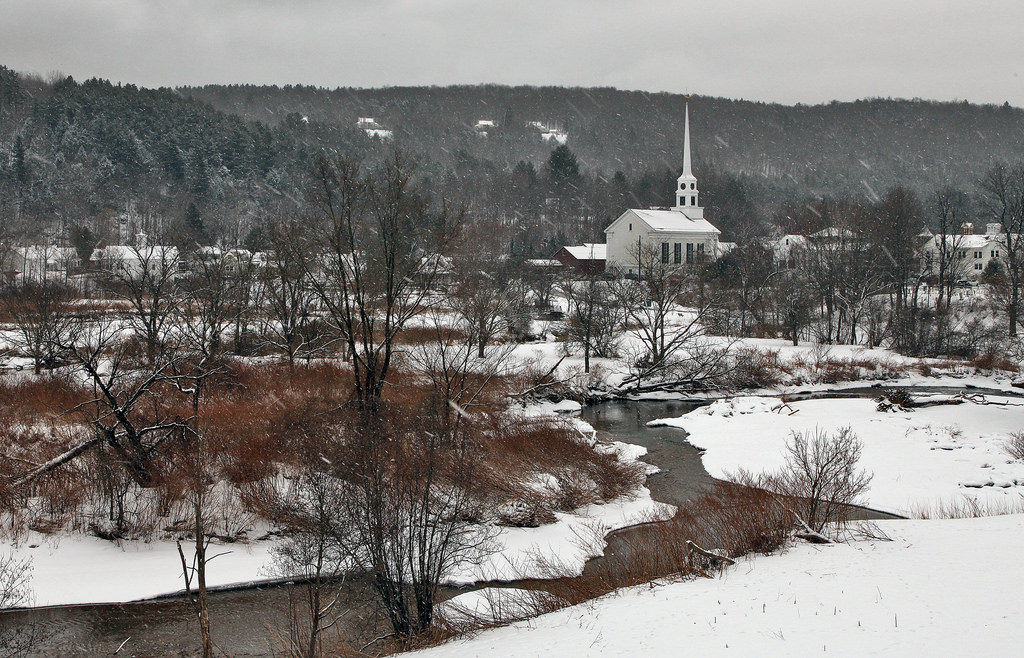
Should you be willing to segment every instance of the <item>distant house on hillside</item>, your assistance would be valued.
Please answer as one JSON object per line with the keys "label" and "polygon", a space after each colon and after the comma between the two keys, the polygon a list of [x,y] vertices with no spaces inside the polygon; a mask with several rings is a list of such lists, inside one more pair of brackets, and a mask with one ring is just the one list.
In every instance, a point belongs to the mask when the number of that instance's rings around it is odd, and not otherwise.
{"label": "distant house on hillside", "polygon": [[574,269],[585,275],[593,275],[603,273],[606,268],[606,244],[585,243],[577,246],[564,246],[554,255],[554,259],[565,267]]}
{"label": "distant house on hillside", "polygon": [[377,123],[373,117],[359,117],[357,121],[357,127],[363,130],[370,137],[376,137],[382,139],[390,139],[393,135],[392,131]]}
{"label": "distant house on hillside", "polygon": [[664,264],[691,264],[718,257],[721,251],[719,240],[720,231],[704,217],[704,209],[699,205],[697,181],[692,172],[688,111],[687,107],[684,132],[684,160],[682,173],[677,180],[676,205],[669,209],[628,209],[605,229],[607,248],[607,266],[625,275],[636,275],[639,271],[639,257],[645,251],[653,251]]}

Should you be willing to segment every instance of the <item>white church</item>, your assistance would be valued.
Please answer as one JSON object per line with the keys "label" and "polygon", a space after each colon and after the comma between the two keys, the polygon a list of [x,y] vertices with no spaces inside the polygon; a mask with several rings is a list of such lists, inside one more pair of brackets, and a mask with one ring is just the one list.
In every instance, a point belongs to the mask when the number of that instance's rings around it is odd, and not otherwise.
{"label": "white church", "polygon": [[665,209],[628,209],[605,229],[607,248],[607,269],[626,275],[635,275],[638,271],[638,256],[651,250],[666,264],[688,264],[718,257],[720,253],[719,236],[721,232],[704,217],[704,209],[699,204],[698,182],[692,172],[688,110],[688,104],[685,116],[683,170],[677,181],[675,207]]}

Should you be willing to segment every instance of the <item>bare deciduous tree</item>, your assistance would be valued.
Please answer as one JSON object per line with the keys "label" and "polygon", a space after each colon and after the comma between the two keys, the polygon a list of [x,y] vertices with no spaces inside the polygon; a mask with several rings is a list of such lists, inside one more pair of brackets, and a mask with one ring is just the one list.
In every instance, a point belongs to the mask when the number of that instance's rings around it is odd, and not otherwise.
{"label": "bare deciduous tree", "polygon": [[1021,303],[1022,287],[1024,283],[1024,163],[1011,168],[1001,164],[988,171],[980,183],[982,194],[981,201],[983,211],[992,222],[1000,224],[1005,256],[1001,258],[1005,273],[1005,308],[1007,315],[1009,336],[1017,336]]}
{"label": "bare deciduous tree", "polygon": [[20,284],[10,285],[3,290],[0,300],[3,309],[10,317],[16,327],[11,339],[13,344],[32,360],[35,374],[40,374],[43,369],[52,369],[58,362],[61,356],[60,344],[62,336],[72,324],[72,303],[75,297],[73,290],[64,285],[49,281],[38,282],[29,280]]}
{"label": "bare deciduous tree", "polygon": [[566,278],[559,287],[565,295],[569,305],[564,324],[571,340],[582,347],[584,354],[584,372],[589,373],[591,356],[606,357],[614,356],[616,348],[616,338],[622,326],[624,314],[618,298],[614,295],[611,282],[595,275],[581,278]]}
{"label": "bare deciduous tree", "polygon": [[317,273],[310,272],[309,281],[347,346],[353,363],[355,397],[362,408],[371,411],[380,404],[383,388],[395,351],[395,339],[412,317],[422,312],[427,292],[441,267],[442,258],[461,223],[462,213],[444,205],[432,212],[430,200],[410,181],[409,167],[402,155],[397,153],[371,174],[364,173],[356,161],[345,159],[331,161],[321,158],[316,167],[309,202],[318,229],[307,248],[316,255]]}

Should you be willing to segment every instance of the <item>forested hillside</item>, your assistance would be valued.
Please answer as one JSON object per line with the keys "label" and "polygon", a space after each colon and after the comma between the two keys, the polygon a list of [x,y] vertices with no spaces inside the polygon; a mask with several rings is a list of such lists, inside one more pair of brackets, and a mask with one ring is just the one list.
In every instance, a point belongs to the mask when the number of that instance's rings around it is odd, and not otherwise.
{"label": "forested hillside", "polygon": [[[395,132],[396,140],[441,162],[450,161],[459,149],[507,168],[523,158],[539,164],[549,151],[525,125],[531,120],[558,125],[570,135],[568,144],[586,167],[610,173],[620,169],[629,175],[663,167],[677,168],[681,158],[684,96],[600,88],[507,87],[491,86],[328,90],[314,87],[211,86],[181,89],[181,94],[206,101],[226,112],[269,123],[280,122],[295,111],[314,121],[353,126],[359,116],[369,116]],[[763,179],[774,187],[806,194],[867,192],[866,184],[879,191],[899,181],[924,190],[948,183],[951,178],[977,179],[995,160],[1014,161],[1024,157],[1024,111],[1013,107],[880,99],[813,106],[789,106],[697,96],[690,97],[694,159],[720,170]],[[500,128],[480,141],[471,128],[480,119],[496,120]]]}
{"label": "forested hillside", "polygon": [[[669,204],[682,157],[683,96],[600,89],[481,86],[328,90],[302,86],[271,87],[231,86],[154,90],[96,80],[26,78],[0,65],[0,216],[4,217],[2,241],[105,242],[123,238],[126,212],[139,220],[138,225],[172,236],[181,246],[215,242],[260,246],[261,228],[273,217],[301,211],[307,176],[318,155],[351,155],[371,164],[400,148],[415,165],[416,174],[436,196],[464,201],[472,220],[502,229],[481,231],[499,248],[526,256],[545,256],[563,242],[602,241],[602,229],[625,207]],[[764,232],[779,211],[825,195],[877,198],[897,182],[924,194],[950,183],[969,191],[992,163],[1024,160],[1024,111],[1015,107],[886,100],[793,107],[695,96],[690,99],[693,152],[705,206],[728,240]],[[394,134],[390,140],[370,137],[355,125],[359,117],[371,117]],[[565,131],[568,147],[556,149],[531,122]],[[495,122],[484,137],[474,127],[481,119]]]}

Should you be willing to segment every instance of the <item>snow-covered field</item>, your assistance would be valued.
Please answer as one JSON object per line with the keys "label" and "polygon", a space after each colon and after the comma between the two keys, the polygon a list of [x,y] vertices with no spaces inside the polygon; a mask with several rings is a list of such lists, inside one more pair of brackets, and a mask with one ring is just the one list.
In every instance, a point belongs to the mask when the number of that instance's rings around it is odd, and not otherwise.
{"label": "snow-covered field", "polygon": [[1024,606],[1024,515],[936,521],[891,521],[878,524],[893,540],[819,546],[799,543],[782,554],[744,559],[717,578],[633,588],[584,604],[415,654],[429,657],[512,656],[799,656],[822,655],[855,656],[1006,656],[1018,654],[1022,635],[1018,613]]}
{"label": "snow-covered field", "polygon": [[821,430],[831,433],[842,427],[850,427],[863,443],[862,467],[874,476],[865,501],[869,506],[906,515],[968,497],[986,507],[1003,508],[1024,503],[1024,463],[1012,460],[1003,448],[1011,433],[1024,429],[1024,400],[989,396],[987,404],[969,401],[958,405],[918,408],[911,412],[887,413],[876,411],[875,401],[866,398],[813,400],[783,404],[780,398],[743,397],[719,401],[680,417],[651,422],[683,428],[689,433],[688,442],[705,451],[701,459],[710,475],[727,480],[740,469],[755,473],[776,470],[784,463],[785,444],[791,433]]}

